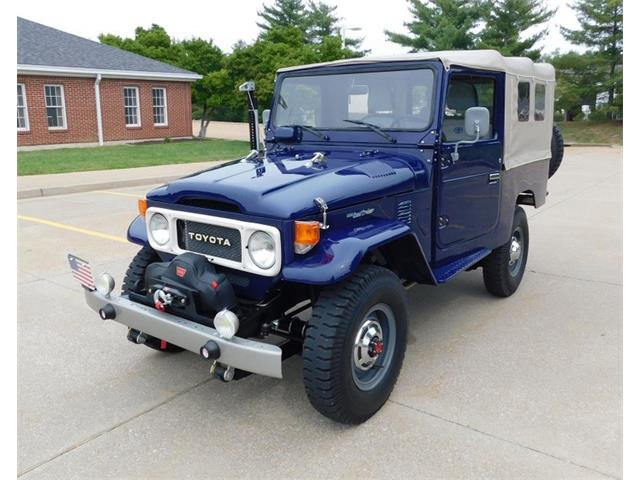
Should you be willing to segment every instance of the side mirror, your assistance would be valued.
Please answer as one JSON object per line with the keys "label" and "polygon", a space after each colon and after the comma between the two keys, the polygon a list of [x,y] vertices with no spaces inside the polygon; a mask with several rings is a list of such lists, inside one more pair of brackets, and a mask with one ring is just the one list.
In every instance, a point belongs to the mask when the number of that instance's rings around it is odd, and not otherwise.
{"label": "side mirror", "polygon": [[472,144],[478,141],[482,137],[488,135],[490,128],[490,117],[489,110],[484,107],[470,107],[465,112],[465,134],[475,139],[471,140],[461,140],[456,142],[454,150],[451,155],[452,162],[458,162],[459,158],[458,148],[460,144]]}
{"label": "side mirror", "polygon": [[271,110],[269,109],[265,109],[262,113],[262,124],[266,126],[269,121]]}
{"label": "side mirror", "polygon": [[489,132],[490,124],[489,126],[490,118],[490,114],[488,109],[484,107],[470,107],[465,112],[465,133],[469,136],[474,137],[476,142],[480,138],[486,136]]}
{"label": "side mirror", "polygon": [[269,143],[276,142],[295,142],[301,140],[301,129],[294,127],[283,126],[275,128],[273,131],[273,137],[269,141]]}

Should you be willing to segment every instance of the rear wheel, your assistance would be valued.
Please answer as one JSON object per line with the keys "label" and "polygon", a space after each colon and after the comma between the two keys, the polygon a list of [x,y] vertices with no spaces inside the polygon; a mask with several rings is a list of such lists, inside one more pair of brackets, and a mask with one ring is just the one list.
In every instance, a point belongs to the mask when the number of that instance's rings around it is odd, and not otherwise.
{"label": "rear wheel", "polygon": [[305,390],[311,403],[320,413],[340,423],[357,424],[364,422],[378,411],[386,401],[393,389],[402,365],[406,346],[407,326],[407,303],[405,290],[397,276],[387,269],[378,266],[368,265],[361,268],[346,281],[323,291],[313,309],[312,317],[306,328],[303,353]]}
{"label": "rear wheel", "polygon": [[495,296],[508,297],[516,291],[524,275],[528,254],[529,235],[526,214],[522,207],[517,206],[515,212],[510,240],[505,244],[497,248],[487,257],[483,261],[483,277],[486,289]]}
{"label": "rear wheel", "polygon": [[[161,260],[155,251],[149,247],[143,247],[135,256],[132,260],[126,273],[123,280],[122,293],[126,294],[130,292],[134,292],[141,293],[144,288],[144,277],[147,266],[153,263]],[[155,350],[172,353],[182,351],[182,348],[164,341],[155,337],[148,336],[144,345]]]}

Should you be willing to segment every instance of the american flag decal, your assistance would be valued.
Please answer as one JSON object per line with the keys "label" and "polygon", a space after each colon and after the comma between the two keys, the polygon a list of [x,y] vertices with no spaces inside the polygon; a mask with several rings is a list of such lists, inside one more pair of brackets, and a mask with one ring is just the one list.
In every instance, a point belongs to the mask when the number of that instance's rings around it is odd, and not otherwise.
{"label": "american flag decal", "polygon": [[92,291],[96,289],[93,277],[89,263],[71,254],[68,254],[68,259],[73,275],[82,285],[84,287]]}

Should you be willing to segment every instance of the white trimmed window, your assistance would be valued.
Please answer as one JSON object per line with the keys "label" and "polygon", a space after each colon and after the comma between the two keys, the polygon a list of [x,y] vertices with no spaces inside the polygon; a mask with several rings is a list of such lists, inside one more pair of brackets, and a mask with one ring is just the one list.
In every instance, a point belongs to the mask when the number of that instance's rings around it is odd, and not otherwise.
{"label": "white trimmed window", "polygon": [[17,131],[29,131],[29,124],[27,103],[25,85],[18,83],[17,86]]}
{"label": "white trimmed window", "polygon": [[66,110],[65,106],[64,91],[63,85],[45,85],[44,87],[48,126],[49,130],[63,129],[67,128]]}
{"label": "white trimmed window", "polygon": [[535,121],[543,121],[545,117],[545,102],[546,88],[544,84],[535,83],[535,104],[534,117]]}
{"label": "white trimmed window", "polygon": [[152,88],[152,93],[153,117],[155,126],[165,126],[168,124],[167,117],[167,112],[166,89],[161,87]]}
{"label": "white trimmed window", "polygon": [[125,122],[127,127],[137,127],[141,125],[140,120],[140,112],[139,91],[138,87],[124,87],[124,104]]}

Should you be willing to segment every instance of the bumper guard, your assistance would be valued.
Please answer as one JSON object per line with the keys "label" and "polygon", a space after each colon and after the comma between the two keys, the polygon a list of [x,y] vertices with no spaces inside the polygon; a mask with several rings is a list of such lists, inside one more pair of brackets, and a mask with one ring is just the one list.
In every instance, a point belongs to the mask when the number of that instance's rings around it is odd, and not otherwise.
{"label": "bumper guard", "polygon": [[88,307],[97,312],[110,304],[115,312],[113,320],[126,326],[168,342],[195,353],[200,354],[200,349],[209,341],[214,341],[220,348],[219,362],[232,367],[254,373],[277,378],[282,378],[282,350],[277,346],[257,341],[236,337],[229,339],[222,338],[215,329],[179,317],[168,313],[160,312],[150,307],[133,302],[125,295],[121,296],[103,295],[98,292],[85,289],[85,297]]}

